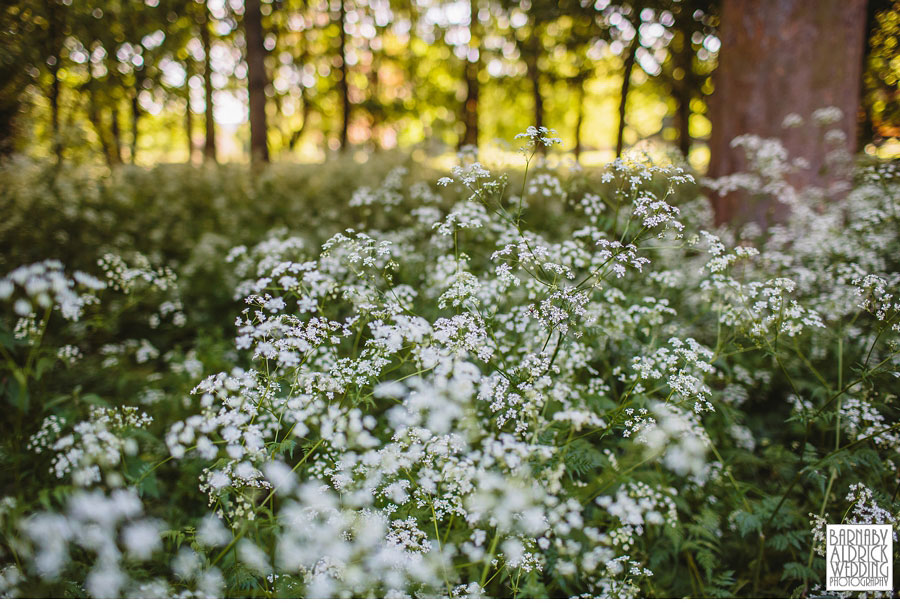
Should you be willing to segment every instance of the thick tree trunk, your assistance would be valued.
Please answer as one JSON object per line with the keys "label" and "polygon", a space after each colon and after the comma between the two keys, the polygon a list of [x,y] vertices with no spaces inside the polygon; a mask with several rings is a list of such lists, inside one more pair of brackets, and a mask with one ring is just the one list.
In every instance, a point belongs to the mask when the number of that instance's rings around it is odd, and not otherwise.
{"label": "thick tree trunk", "polygon": [[205,129],[204,160],[213,162],[217,161],[216,131],[214,117],[213,87],[212,78],[210,16],[208,7],[203,6],[203,18],[200,27],[201,39],[204,52],[204,74],[205,108]]}
{"label": "thick tree trunk", "polygon": [[342,111],[342,116],[340,136],[340,148],[343,152],[348,146],[348,138],[351,109],[349,94],[348,69],[346,53],[346,47],[347,43],[346,34],[346,11],[345,0],[339,0],[339,44],[340,76],[339,89]]}
{"label": "thick tree trunk", "polygon": [[[722,43],[711,106],[712,133],[710,141],[711,162],[708,175],[718,177],[746,170],[747,166],[742,150],[731,148],[731,139],[744,133],[780,138],[792,157],[803,156],[811,167],[789,176],[790,183],[796,187],[826,185],[833,176],[822,173],[830,146],[824,143],[821,130],[808,123],[810,114],[818,108],[836,106],[844,113],[841,121],[829,128],[840,128],[846,136],[846,150],[852,152],[855,144],[862,58],[865,36],[866,0],[723,0],[720,35]],[[718,223],[754,221],[763,225],[783,219],[788,209],[772,199],[751,199],[743,193],[713,199]],[[785,117],[794,112],[808,121],[803,127],[784,130],[781,125]]]}
{"label": "thick tree trunk", "polygon": [[[470,33],[469,52],[464,65],[464,76],[466,88],[466,96],[463,106],[463,118],[464,132],[458,147],[469,146],[477,147],[479,138],[478,125],[478,108],[480,89],[479,74],[481,70],[481,58],[478,25],[478,11],[477,0],[469,0],[470,17],[469,32]],[[474,61],[471,56],[477,52],[477,57]]]}
{"label": "thick tree trunk", "polygon": [[249,105],[250,113],[250,144],[251,160],[256,161],[269,162],[269,156],[267,140],[266,105],[266,94],[267,78],[265,70],[265,60],[266,50],[264,45],[262,25],[261,4],[260,0],[247,0],[245,4],[244,22],[247,50]]}
{"label": "thick tree trunk", "polygon": [[623,70],[623,80],[621,88],[618,110],[618,124],[616,144],[616,158],[621,157],[624,147],[624,135],[627,100],[630,88],[631,77],[636,59],[636,52],[638,45],[638,36],[637,32],[626,51]]}

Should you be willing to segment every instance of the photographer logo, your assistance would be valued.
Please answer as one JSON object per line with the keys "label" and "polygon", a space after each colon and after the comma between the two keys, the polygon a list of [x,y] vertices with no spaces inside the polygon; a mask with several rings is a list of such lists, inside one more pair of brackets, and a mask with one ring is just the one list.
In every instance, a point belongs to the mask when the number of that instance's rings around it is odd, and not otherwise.
{"label": "photographer logo", "polygon": [[828,524],[826,532],[826,589],[833,591],[890,591],[893,587],[893,541],[891,525],[844,525]]}

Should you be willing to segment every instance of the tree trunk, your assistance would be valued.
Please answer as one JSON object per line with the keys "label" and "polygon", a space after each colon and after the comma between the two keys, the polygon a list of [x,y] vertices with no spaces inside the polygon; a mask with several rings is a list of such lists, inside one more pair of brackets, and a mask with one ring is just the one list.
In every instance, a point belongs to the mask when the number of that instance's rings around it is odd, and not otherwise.
{"label": "tree trunk", "polygon": [[[480,89],[479,74],[481,70],[481,58],[478,25],[478,11],[477,0],[469,0],[470,17],[469,32],[470,33],[469,50],[464,67],[464,74],[466,89],[466,97],[463,107],[463,115],[464,133],[459,143],[459,147],[466,146],[478,146],[479,133],[478,128],[478,108]],[[477,52],[477,58],[473,61],[471,56]]]}
{"label": "tree trunk", "polygon": [[59,21],[61,7],[49,2],[46,7],[48,14],[49,35],[54,47],[53,64],[49,66],[51,77],[51,86],[49,94],[49,100],[51,108],[51,120],[52,150],[58,163],[62,162],[63,147],[60,126],[60,101],[61,83],[59,74],[62,52],[61,25]]}
{"label": "tree trunk", "polygon": [[136,162],[136,158],[138,146],[139,130],[140,109],[137,90],[135,90],[133,95],[131,98],[131,138],[130,161],[133,166]]}
{"label": "tree trunk", "polygon": [[479,115],[478,108],[480,92],[480,83],[478,78],[478,74],[480,70],[480,58],[474,62],[467,60],[465,66],[466,98],[463,107],[463,113],[464,133],[459,146],[470,146],[477,147],[479,140]]}
{"label": "tree trunk", "polygon": [[52,78],[49,99],[51,107],[51,124],[52,144],[53,152],[58,163],[62,163],[63,148],[60,127],[60,80],[58,75],[59,67],[59,55],[57,55],[55,64],[50,68]]}
{"label": "tree trunk", "polygon": [[288,146],[289,150],[294,150],[297,144],[302,137],[305,131],[309,121],[310,105],[308,101],[305,97],[305,92],[301,89],[301,102],[303,102],[302,117],[303,120],[301,126],[291,134]]}
{"label": "tree trunk", "polygon": [[189,81],[192,75],[192,63],[189,57],[185,63],[185,67],[186,75],[184,85],[184,92],[186,105],[185,110],[185,128],[187,136],[187,143],[188,153],[187,164],[193,163],[194,146],[193,135],[194,124],[193,119],[193,114],[191,106],[191,95]]}
{"label": "tree trunk", "polygon": [[266,50],[264,45],[262,25],[261,0],[246,0],[245,5],[244,22],[247,50],[249,104],[250,114],[250,144],[251,160],[256,161],[269,162],[269,156],[267,140],[266,107],[266,95],[267,77],[265,71],[265,60]]}
{"label": "tree trunk", "polygon": [[89,79],[87,83],[88,95],[88,116],[90,121],[93,126],[99,142],[103,156],[109,166],[113,165],[112,152],[108,143],[100,109],[97,99],[96,82],[91,76],[91,72],[89,68],[88,73]]}
{"label": "tree trunk", "polygon": [[342,117],[340,137],[340,148],[343,152],[348,146],[348,137],[351,109],[349,97],[348,68],[346,57],[346,13],[345,0],[339,0],[339,42],[340,76],[339,88],[342,110]]}
{"label": "tree trunk", "polygon": [[381,138],[379,134],[382,128],[382,125],[385,118],[383,105],[379,103],[380,92],[379,61],[379,54],[375,50],[371,50],[372,56],[372,61],[368,75],[368,82],[371,122],[369,135],[372,146],[375,150],[381,150]]}
{"label": "tree trunk", "polygon": [[576,162],[579,162],[582,151],[582,128],[584,119],[585,79],[580,77],[576,82],[577,108],[577,115],[575,127],[575,138],[574,153]]}
{"label": "tree trunk", "polygon": [[690,152],[692,141],[690,133],[690,120],[691,110],[690,105],[692,92],[693,70],[693,51],[689,33],[685,28],[679,32],[680,46],[673,51],[673,58],[676,69],[680,69],[682,73],[681,79],[673,79],[673,96],[676,103],[675,122],[678,132],[678,147],[683,157],[687,158]]}
{"label": "tree trunk", "polygon": [[530,53],[526,58],[527,73],[531,86],[533,100],[534,120],[535,127],[540,128],[544,126],[544,110],[543,99],[540,87],[540,74],[538,66],[538,59],[535,48],[535,54]]}
{"label": "tree trunk", "polygon": [[[306,129],[309,121],[309,116],[311,111],[311,107],[306,88],[302,83],[299,87],[300,102],[302,103],[302,122],[299,128],[291,134],[288,145],[289,150],[293,151]],[[307,57],[306,46],[300,50],[299,60],[294,64],[298,71],[302,71],[302,67],[307,61]]]}
{"label": "tree trunk", "polygon": [[624,135],[627,98],[629,93],[631,77],[636,59],[636,51],[638,47],[638,35],[637,31],[626,51],[623,70],[623,80],[621,88],[618,110],[618,126],[616,144],[616,158],[621,157],[624,147]]}
{"label": "tree trunk", "polygon": [[[523,46],[527,77],[530,83],[533,102],[533,116],[534,126],[539,129],[544,127],[544,104],[540,84],[541,75],[539,67],[539,58],[541,47],[538,31],[538,23],[533,20],[528,37]],[[541,142],[536,142],[536,152],[542,156],[546,150]]]}
{"label": "tree trunk", "polygon": [[185,126],[187,137],[188,156],[187,163],[193,163],[194,143],[192,135],[194,127],[193,124],[193,113],[190,106],[190,101],[188,98],[185,117]]}
{"label": "tree trunk", "polygon": [[113,101],[113,106],[111,110],[111,132],[113,140],[111,159],[114,164],[122,164],[122,142],[120,129],[118,108],[115,101]]}
{"label": "tree trunk", "polygon": [[[708,174],[717,177],[743,171],[748,167],[742,149],[731,148],[730,143],[736,136],[749,133],[765,137],[779,137],[792,157],[803,156],[811,168],[789,175],[789,182],[796,188],[825,185],[834,178],[823,171],[830,147],[823,141],[822,130],[808,123],[811,112],[823,107],[835,106],[844,113],[840,122],[828,127],[843,130],[846,150],[852,153],[855,143],[862,60],[865,38],[866,0],[723,0],[720,33],[722,43],[710,111],[713,127],[710,142],[711,161]],[[750,199],[742,192],[713,199],[718,223],[754,221],[763,225],[786,217],[787,207],[772,199]],[[797,113],[808,122],[802,127],[785,130],[780,125],[789,113]]]}
{"label": "tree trunk", "polygon": [[[305,132],[307,127],[311,108],[306,88],[301,81],[298,88],[299,94],[299,100],[302,105],[302,121],[300,127],[293,131],[290,136],[288,142],[288,150],[293,151]],[[308,61],[308,50],[305,37],[301,37],[299,44],[298,53],[294,60],[293,65],[298,72],[302,72],[304,67]]]}
{"label": "tree trunk", "polygon": [[200,27],[201,39],[204,52],[204,80],[205,102],[205,129],[204,160],[213,162],[217,162],[216,143],[216,131],[214,117],[213,88],[212,78],[211,49],[210,15],[208,7],[204,6],[202,10],[204,15]]}

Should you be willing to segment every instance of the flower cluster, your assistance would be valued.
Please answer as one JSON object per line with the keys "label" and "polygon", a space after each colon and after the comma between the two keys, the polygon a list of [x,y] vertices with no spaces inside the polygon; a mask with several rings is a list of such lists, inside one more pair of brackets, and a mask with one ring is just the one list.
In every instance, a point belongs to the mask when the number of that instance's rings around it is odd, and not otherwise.
{"label": "flower cluster", "polygon": [[[122,462],[125,455],[134,455],[137,451],[137,443],[127,436],[129,432],[146,427],[152,420],[150,416],[134,407],[122,407],[117,409],[101,408],[92,409],[88,420],[79,422],[63,435],[63,422],[58,416],[52,415],[45,418],[40,430],[31,437],[28,448],[37,454],[47,451],[54,453],[51,471],[59,479],[71,474],[72,482],[78,486],[86,486],[100,482],[103,471],[114,469]],[[108,481],[120,481],[120,477],[113,473],[107,476]]]}
{"label": "flower cluster", "polygon": [[95,292],[106,288],[106,283],[88,274],[76,270],[71,277],[66,275],[63,264],[57,260],[45,260],[45,261],[18,268],[0,280],[0,301],[12,301],[12,307],[19,316],[27,318],[36,316],[37,309],[48,311],[57,308],[65,319],[76,322],[81,316],[85,306],[98,302]]}

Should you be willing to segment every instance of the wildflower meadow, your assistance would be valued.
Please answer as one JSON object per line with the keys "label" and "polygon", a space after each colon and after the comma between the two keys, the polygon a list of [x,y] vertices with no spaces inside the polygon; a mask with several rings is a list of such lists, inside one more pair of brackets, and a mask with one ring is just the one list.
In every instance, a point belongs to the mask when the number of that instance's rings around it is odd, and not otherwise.
{"label": "wildflower meadow", "polygon": [[[0,431],[0,593],[21,597],[832,597],[825,584],[825,524],[892,524],[896,564],[900,523],[900,172],[898,165],[832,153],[833,168],[849,175],[844,188],[795,188],[789,176],[802,168],[777,140],[746,136],[734,142],[747,157],[747,172],[706,181],[683,162],[633,152],[602,167],[587,168],[553,153],[560,140],[552,130],[531,127],[513,140],[519,160],[506,168],[482,163],[475,148],[463,148],[450,171],[393,154],[360,165],[347,158],[316,166],[233,167],[160,165],[110,171],[17,158],[0,166],[3,253],[0,257],[0,395],[6,410]],[[767,227],[716,225],[708,192],[743,190],[777,199],[789,217]],[[836,116],[822,111],[806,126],[827,133]]]}

